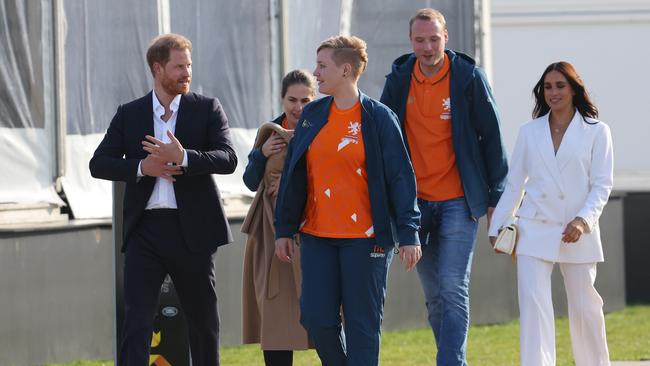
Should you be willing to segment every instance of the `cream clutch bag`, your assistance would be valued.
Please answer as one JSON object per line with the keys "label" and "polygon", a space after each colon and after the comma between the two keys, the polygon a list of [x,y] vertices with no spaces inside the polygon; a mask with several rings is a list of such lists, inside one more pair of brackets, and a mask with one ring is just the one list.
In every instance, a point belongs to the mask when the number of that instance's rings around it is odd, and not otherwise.
{"label": "cream clutch bag", "polygon": [[502,228],[497,237],[495,244],[494,249],[498,251],[512,256],[514,261],[516,253],[516,248],[518,236],[518,228],[516,224],[513,219],[513,222]]}

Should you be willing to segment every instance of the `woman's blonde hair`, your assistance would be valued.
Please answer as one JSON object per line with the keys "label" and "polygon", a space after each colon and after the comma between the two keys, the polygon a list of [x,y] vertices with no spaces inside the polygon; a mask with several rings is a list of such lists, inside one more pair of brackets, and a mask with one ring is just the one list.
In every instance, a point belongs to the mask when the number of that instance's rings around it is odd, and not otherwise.
{"label": "woman's blonde hair", "polygon": [[365,71],[368,61],[368,56],[366,50],[366,42],[359,38],[354,36],[334,36],[323,41],[317,50],[317,53],[326,48],[333,49],[332,59],[338,67],[339,66],[345,63],[349,63],[352,68],[352,73],[356,80]]}

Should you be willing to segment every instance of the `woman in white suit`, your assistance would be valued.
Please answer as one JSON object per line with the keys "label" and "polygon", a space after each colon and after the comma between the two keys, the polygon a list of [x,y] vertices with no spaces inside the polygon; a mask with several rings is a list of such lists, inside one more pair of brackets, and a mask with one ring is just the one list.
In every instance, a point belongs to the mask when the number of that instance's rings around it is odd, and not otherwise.
{"label": "woman in white suit", "polygon": [[602,299],[594,287],[596,272],[596,263],[604,260],[600,237],[598,220],[607,201],[613,184],[613,152],[609,126],[596,119],[598,110],[592,103],[582,81],[573,66],[566,62],[558,62],[548,66],[533,90],[536,103],[533,113],[535,119],[521,126],[511,159],[506,188],[494,212],[489,232],[492,243],[502,227],[508,224],[514,214],[518,219],[519,235],[517,251],[517,269],[520,316],[521,364],[526,366],[555,365],[555,339],[553,307],[551,293],[551,275],[554,263],[559,263],[566,290],[573,355],[577,366],[610,365],[605,330]]}

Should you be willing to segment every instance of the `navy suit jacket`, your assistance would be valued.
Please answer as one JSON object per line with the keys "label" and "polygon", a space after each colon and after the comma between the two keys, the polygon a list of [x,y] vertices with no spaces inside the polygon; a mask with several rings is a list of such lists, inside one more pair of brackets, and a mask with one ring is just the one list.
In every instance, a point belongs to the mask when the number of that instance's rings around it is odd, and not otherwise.
{"label": "navy suit jacket", "polygon": [[[175,177],[174,190],[177,203],[180,222],[186,244],[191,252],[214,252],[218,246],[233,242],[232,235],[223,208],[219,191],[210,174],[230,174],[236,169],[237,158],[231,142],[227,118],[218,100],[193,93],[189,93],[181,97],[177,118],[175,135],[187,152],[188,164],[181,175]],[[146,96],[119,106],[103,139],[96,150],[89,164],[91,175],[96,178],[126,182],[123,210],[123,242],[122,251],[125,251],[128,240],[144,211],[155,184],[156,177],[145,176],[138,179],[137,172],[139,162],[147,156],[141,143],[147,135],[154,136],[152,95],[150,91]]]}

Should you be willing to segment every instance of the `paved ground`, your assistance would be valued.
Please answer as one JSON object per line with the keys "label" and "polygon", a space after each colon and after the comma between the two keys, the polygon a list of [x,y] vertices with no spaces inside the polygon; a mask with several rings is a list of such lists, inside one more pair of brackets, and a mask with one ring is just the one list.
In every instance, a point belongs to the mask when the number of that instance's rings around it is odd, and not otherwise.
{"label": "paved ground", "polygon": [[611,366],[650,366],[650,361],[613,361]]}

